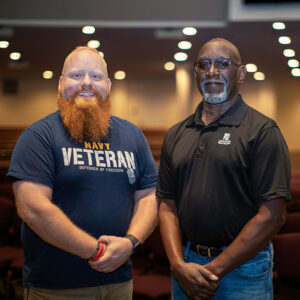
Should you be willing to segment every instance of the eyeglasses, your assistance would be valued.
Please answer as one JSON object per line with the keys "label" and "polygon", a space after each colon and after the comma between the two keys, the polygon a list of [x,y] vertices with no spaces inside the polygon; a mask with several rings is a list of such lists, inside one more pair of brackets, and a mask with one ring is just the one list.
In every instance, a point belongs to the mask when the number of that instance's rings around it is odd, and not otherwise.
{"label": "eyeglasses", "polygon": [[219,71],[222,71],[227,69],[231,67],[232,63],[233,64],[239,67],[242,64],[238,64],[230,60],[226,59],[222,59],[211,62],[213,61],[203,60],[198,61],[200,62],[194,63],[194,68],[197,73],[203,73],[208,72],[212,64],[215,66],[213,67]]}

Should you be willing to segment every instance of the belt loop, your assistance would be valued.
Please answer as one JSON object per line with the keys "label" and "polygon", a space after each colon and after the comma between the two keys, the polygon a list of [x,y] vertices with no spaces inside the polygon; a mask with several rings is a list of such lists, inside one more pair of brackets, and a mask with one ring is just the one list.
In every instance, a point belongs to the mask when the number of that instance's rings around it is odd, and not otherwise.
{"label": "belt loop", "polygon": [[211,255],[211,250],[208,246],[208,256],[210,259]]}
{"label": "belt loop", "polygon": [[29,299],[29,295],[30,287],[28,286],[29,287],[24,287],[24,293],[25,291],[24,300],[28,300]]}

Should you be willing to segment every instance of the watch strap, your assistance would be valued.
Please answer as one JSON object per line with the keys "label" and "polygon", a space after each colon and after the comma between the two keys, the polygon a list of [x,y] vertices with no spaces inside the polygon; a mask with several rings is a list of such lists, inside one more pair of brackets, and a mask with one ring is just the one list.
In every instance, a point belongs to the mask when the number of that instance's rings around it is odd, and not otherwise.
{"label": "watch strap", "polygon": [[133,254],[136,253],[137,250],[141,247],[141,243],[135,236],[131,234],[128,234],[123,237],[126,238],[130,240],[133,246]]}

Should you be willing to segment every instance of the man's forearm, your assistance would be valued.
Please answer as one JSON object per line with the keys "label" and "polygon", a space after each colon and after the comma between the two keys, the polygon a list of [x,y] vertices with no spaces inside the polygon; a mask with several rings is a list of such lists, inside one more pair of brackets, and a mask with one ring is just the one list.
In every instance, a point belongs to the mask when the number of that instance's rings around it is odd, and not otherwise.
{"label": "man's forearm", "polygon": [[175,203],[175,201],[170,199],[161,199],[161,202],[159,210],[159,214],[160,228],[164,245],[170,264],[172,272],[185,294],[191,299],[208,299],[213,296],[218,286],[218,278],[207,269],[199,264],[184,261],[181,238],[180,235],[180,230]]}
{"label": "man's forearm", "polygon": [[158,200],[155,194],[155,188],[149,190],[149,192],[147,192],[143,196],[143,191],[137,192],[139,199],[136,200],[133,211],[133,216],[128,229],[127,233],[133,235],[143,243],[146,239],[152,232],[154,228],[157,223],[158,213]]}
{"label": "man's forearm", "polygon": [[220,278],[227,273],[233,270],[242,264],[245,263],[263,249],[283,224],[285,219],[285,204],[283,199],[276,199],[266,205],[262,205],[256,215],[247,223],[233,242],[218,256],[211,262],[205,266]]}
{"label": "man's forearm", "polygon": [[60,249],[83,258],[87,258],[94,254],[97,247],[97,239],[93,237],[78,227],[65,215],[63,211],[49,200],[48,190],[47,188],[37,184],[28,182],[16,182],[14,185],[14,189],[18,211],[20,216],[27,225],[42,239],[46,242]]}
{"label": "man's forearm", "polygon": [[182,245],[178,220],[175,204],[175,200],[161,199],[159,211],[159,217],[160,229],[164,246],[170,263],[171,269],[175,269],[177,265],[184,262],[183,254],[182,249]]}

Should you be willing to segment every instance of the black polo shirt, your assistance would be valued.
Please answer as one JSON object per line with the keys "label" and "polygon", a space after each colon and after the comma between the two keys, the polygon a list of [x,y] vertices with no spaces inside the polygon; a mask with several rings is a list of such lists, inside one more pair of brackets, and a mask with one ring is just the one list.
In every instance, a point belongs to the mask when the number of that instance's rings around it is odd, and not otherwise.
{"label": "black polo shirt", "polygon": [[282,197],[290,200],[290,166],[288,148],[278,127],[274,121],[245,104],[240,96],[230,109],[217,120],[206,126],[201,119],[203,103],[200,103],[194,114],[171,128],[166,134],[162,149],[157,191],[158,197],[175,200],[183,240],[187,240],[199,244],[213,246],[222,246],[230,244],[249,220],[257,213],[259,203]]}

